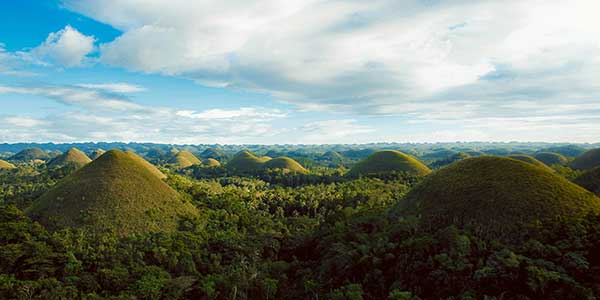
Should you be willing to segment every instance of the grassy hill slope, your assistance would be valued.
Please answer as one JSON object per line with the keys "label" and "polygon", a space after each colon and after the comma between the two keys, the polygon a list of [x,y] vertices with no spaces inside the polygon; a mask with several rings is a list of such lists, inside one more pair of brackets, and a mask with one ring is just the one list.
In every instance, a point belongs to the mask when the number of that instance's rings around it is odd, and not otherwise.
{"label": "grassy hill slope", "polygon": [[177,168],[185,168],[189,167],[193,165],[197,165],[202,164],[202,161],[195,156],[195,155],[190,152],[185,150],[181,150],[176,153],[168,162]]}
{"label": "grassy hill slope", "polygon": [[346,174],[351,177],[356,177],[360,175],[365,175],[389,172],[393,171],[402,172],[406,172],[415,175],[425,176],[432,172],[430,169],[418,160],[413,157],[398,151],[393,150],[377,151],[358,163]]}
{"label": "grassy hill slope", "polygon": [[521,161],[502,157],[485,156],[461,160],[426,177],[423,181],[410,191],[394,210],[397,214],[420,214],[421,221],[433,228],[442,228],[453,224],[462,227],[469,227],[482,236],[507,240],[518,239],[526,227],[537,222],[551,222],[557,218],[570,217],[580,217],[590,212],[600,212],[600,199],[584,189],[555,174]]}
{"label": "grassy hill slope", "polygon": [[0,160],[0,169],[14,169],[16,168],[15,165],[4,160]]}
{"label": "grassy hill slope", "polygon": [[288,170],[293,172],[306,173],[308,172],[302,165],[293,159],[287,157],[278,157],[267,161],[263,163],[262,168],[267,169],[281,169]]}
{"label": "grassy hill slope", "polygon": [[514,159],[522,161],[533,165],[543,169],[550,172],[554,172],[554,170],[542,162],[529,155],[523,154],[513,154],[515,155],[510,155],[507,157]]}
{"label": "grassy hill slope", "polygon": [[73,166],[79,168],[93,161],[84,153],[78,149],[72,148],[66,152],[58,156],[53,159],[48,163],[48,167]]}
{"label": "grassy hill slope", "polygon": [[120,235],[149,232],[170,231],[175,229],[180,216],[197,214],[196,209],[190,204],[183,201],[178,193],[157,177],[146,165],[133,155],[112,149],[96,160],[73,173],[62,180],[52,189],[40,197],[28,211],[32,217],[53,228],[66,226],[73,227],[86,227],[92,230],[114,230]]}

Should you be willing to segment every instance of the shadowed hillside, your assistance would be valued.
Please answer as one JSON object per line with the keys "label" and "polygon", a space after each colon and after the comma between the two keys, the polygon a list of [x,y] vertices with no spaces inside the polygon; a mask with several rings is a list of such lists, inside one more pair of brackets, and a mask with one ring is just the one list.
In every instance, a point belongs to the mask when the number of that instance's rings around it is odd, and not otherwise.
{"label": "shadowed hillside", "polygon": [[589,170],[585,172],[579,176],[574,180],[575,183],[596,194],[600,196],[600,167],[596,167],[596,168]]}
{"label": "shadowed hillside", "polygon": [[588,151],[575,158],[571,163],[570,166],[574,169],[582,170],[586,170],[594,168],[600,166],[600,148],[596,148]]}
{"label": "shadowed hillside", "polygon": [[196,214],[196,210],[191,204],[183,202],[178,193],[157,177],[138,159],[133,155],[112,149],[96,160],[65,178],[52,189],[40,197],[27,212],[40,222],[53,228],[66,226],[73,227],[87,227],[93,230],[114,230],[120,235],[126,235],[134,233],[167,231],[171,231],[175,229],[180,216]]}
{"label": "shadowed hillside", "polygon": [[9,158],[9,160],[16,161],[24,161],[41,160],[45,160],[49,158],[50,156],[45,152],[38,148],[28,148],[30,149],[25,149],[21,151]]}
{"label": "shadowed hillside", "polygon": [[97,159],[99,157],[106,152],[105,150],[101,149],[96,149],[89,152],[89,158],[93,160]]}
{"label": "shadowed hillside", "polygon": [[557,165],[565,165],[568,161],[568,159],[563,155],[558,153],[552,152],[542,152],[535,155],[535,158],[548,166]]}
{"label": "shadowed hillside", "polygon": [[521,154],[513,154],[515,155],[510,155],[507,157],[514,159],[522,161],[533,165],[550,172],[554,172],[554,170],[542,162],[529,155]]}

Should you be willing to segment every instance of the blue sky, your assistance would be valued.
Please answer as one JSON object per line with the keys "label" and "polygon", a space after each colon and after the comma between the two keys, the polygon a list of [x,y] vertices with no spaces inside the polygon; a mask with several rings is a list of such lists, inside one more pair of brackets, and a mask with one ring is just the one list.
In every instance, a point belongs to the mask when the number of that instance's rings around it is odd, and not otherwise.
{"label": "blue sky", "polygon": [[596,15],[600,4],[593,0],[561,1],[415,1],[376,0],[372,1],[266,0],[246,1],[126,0],[25,0],[0,3],[0,142],[39,142],[128,141],[178,143],[325,143],[497,141],[599,142],[600,136],[600,24]]}

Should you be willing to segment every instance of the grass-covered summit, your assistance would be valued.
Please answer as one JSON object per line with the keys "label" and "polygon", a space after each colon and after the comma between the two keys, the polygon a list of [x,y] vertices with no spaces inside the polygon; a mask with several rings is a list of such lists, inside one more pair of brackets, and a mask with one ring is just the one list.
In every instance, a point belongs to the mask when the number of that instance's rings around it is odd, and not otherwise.
{"label": "grass-covered summit", "polygon": [[202,162],[203,166],[208,167],[217,167],[221,166],[220,162],[217,160],[213,158],[207,158]]}
{"label": "grass-covered summit", "polygon": [[293,159],[283,156],[271,159],[262,164],[262,168],[267,169],[281,169],[294,172],[303,173],[309,172],[299,163]]}
{"label": "grass-covered summit", "polygon": [[9,158],[9,160],[16,161],[25,161],[42,160],[46,160],[50,158],[50,157],[47,153],[42,150],[38,148],[29,148],[21,151]]}
{"label": "grass-covered summit", "polygon": [[426,227],[434,229],[453,225],[470,228],[482,237],[516,241],[529,225],[555,221],[559,218],[581,217],[590,212],[600,212],[600,199],[584,189],[555,174],[521,161],[502,157],[484,156],[459,161],[428,176],[410,191],[394,210],[398,215],[418,215]]}
{"label": "grass-covered summit", "polygon": [[135,233],[170,231],[175,229],[181,216],[192,216],[197,214],[196,208],[181,199],[180,195],[154,174],[138,159],[133,155],[117,150],[111,150],[106,153],[96,160],[76,171],[62,180],[53,188],[40,197],[28,211],[31,216],[51,228],[70,227],[85,227],[95,231],[106,230],[114,230],[120,235],[127,235]]}
{"label": "grass-covered summit", "polygon": [[596,194],[600,196],[600,167],[598,167],[588,170],[579,176],[574,180],[575,183]]}
{"label": "grass-covered summit", "polygon": [[372,174],[379,174],[389,172],[405,172],[413,175],[424,176],[432,172],[428,167],[414,157],[395,150],[386,150],[375,152],[365,159],[359,162],[346,175],[351,177],[366,176]]}
{"label": "grass-covered summit", "polygon": [[226,166],[230,169],[235,171],[244,172],[252,171],[260,169],[263,163],[271,159],[267,157],[259,157],[255,155],[248,151],[245,150],[238,153],[228,162]]}
{"label": "grass-covered summit", "polygon": [[82,167],[92,161],[85,153],[76,148],[71,148],[66,152],[56,157],[48,162],[48,167],[53,167],[70,166],[78,168]]}
{"label": "grass-covered summit", "polygon": [[554,172],[554,170],[542,162],[538,160],[532,156],[524,154],[514,154],[507,156],[510,158],[522,161],[533,165],[550,172]]}
{"label": "grass-covered summit", "polygon": [[203,162],[199,159],[192,153],[186,150],[182,150],[177,152],[173,155],[173,157],[167,162],[172,165],[174,166],[172,167],[179,168],[185,168],[189,167],[193,165],[199,165]]}
{"label": "grass-covered summit", "polygon": [[153,174],[160,179],[164,179],[168,177],[162,172],[154,165],[135,153],[131,151],[126,151],[125,154],[129,156],[134,160],[135,160],[145,167],[145,168]]}
{"label": "grass-covered summit", "polygon": [[8,170],[10,169],[14,169],[16,168],[15,165],[4,160],[0,160],[0,169]]}
{"label": "grass-covered summit", "polygon": [[565,165],[568,161],[568,159],[563,155],[559,153],[553,152],[540,152],[535,155],[535,158],[548,166],[557,165]]}
{"label": "grass-covered summit", "polygon": [[578,156],[571,162],[570,166],[574,169],[582,170],[586,170],[594,168],[600,166],[600,148],[596,148],[588,151]]}

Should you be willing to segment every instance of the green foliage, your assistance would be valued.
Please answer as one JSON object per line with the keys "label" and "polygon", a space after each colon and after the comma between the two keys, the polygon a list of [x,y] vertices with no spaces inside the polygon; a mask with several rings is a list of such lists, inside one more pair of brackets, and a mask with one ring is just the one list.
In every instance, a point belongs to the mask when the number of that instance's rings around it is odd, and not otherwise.
{"label": "green foliage", "polygon": [[[77,179],[79,190],[90,190],[80,179],[89,175],[90,186],[114,176],[128,182],[119,188],[130,195],[149,193],[156,195],[155,184],[161,181],[132,156],[119,152],[110,167],[92,167],[116,154],[109,154],[73,173],[62,168],[48,169],[41,165],[19,165],[19,169],[0,172],[0,258],[0,299],[353,299],[399,299],[406,300],[429,299],[595,299],[600,297],[600,216],[594,213],[573,218],[557,218],[550,222],[533,222],[533,226],[519,226],[521,215],[504,213],[502,203],[517,205],[533,203],[523,209],[533,215],[542,207],[556,214],[573,211],[571,206],[586,206],[587,193],[557,175],[518,161],[502,158],[465,159],[426,177],[410,192],[411,186],[418,183],[420,176],[392,172],[353,179],[341,176],[341,169],[312,169],[310,174],[290,173],[279,169],[261,170],[239,177],[226,168],[195,166],[170,173],[165,183],[178,192],[178,200],[195,206],[200,213],[181,218],[171,231],[141,231],[134,235],[121,235],[114,231],[92,231],[77,227],[49,231],[22,212],[40,192],[46,191],[66,175],[65,182]],[[408,191],[408,200],[416,192],[423,193],[423,184],[443,205],[467,201],[464,207],[453,206],[443,215],[449,218],[472,209],[483,214],[485,218],[524,232],[520,243],[490,239],[475,226],[460,226],[457,221],[436,226],[423,222],[423,215],[397,214],[398,207]],[[142,218],[161,219],[165,209],[160,202],[143,202],[151,208],[143,211]],[[83,221],[94,222],[99,214],[74,209],[73,214]],[[570,205],[557,207],[555,200],[569,198]],[[142,173],[146,184],[132,184]],[[477,205],[491,199],[494,205]],[[430,195],[420,194],[419,199],[431,199]],[[113,173],[115,166],[125,173]],[[80,193],[69,188],[70,196]],[[125,204],[115,200],[122,210]]]}

